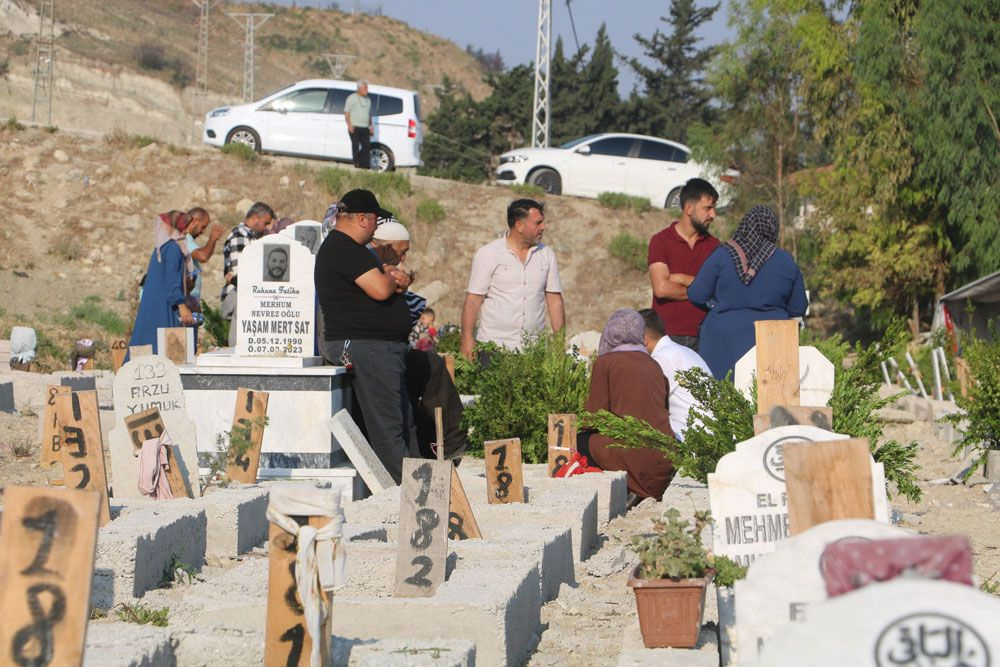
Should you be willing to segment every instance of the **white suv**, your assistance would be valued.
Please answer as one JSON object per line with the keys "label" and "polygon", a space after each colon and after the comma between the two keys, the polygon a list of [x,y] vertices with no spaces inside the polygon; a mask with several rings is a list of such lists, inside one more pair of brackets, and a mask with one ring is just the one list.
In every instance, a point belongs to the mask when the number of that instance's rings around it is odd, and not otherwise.
{"label": "white suv", "polygon": [[[253,103],[215,109],[206,114],[203,136],[204,143],[220,146],[230,143],[244,143],[256,151],[315,157],[347,162],[352,162],[351,144],[343,111],[347,96],[356,91],[356,82],[321,79],[312,79],[296,83]],[[369,93],[375,130],[371,142],[371,166],[379,171],[389,171],[397,167],[415,167],[420,165],[420,150],[422,135],[418,94],[414,91],[370,84]]]}
{"label": "white suv", "polygon": [[727,184],[733,183],[738,173],[689,161],[691,149],[680,143],[648,136],[618,133],[606,133],[583,137],[554,148],[521,148],[501,154],[495,180],[501,184],[532,184],[540,186],[549,194],[564,194],[595,198],[606,192],[618,192],[648,198],[653,206],[678,209],[680,189],[689,178],[700,177],[712,181],[720,193],[719,207],[725,206],[729,199]]}

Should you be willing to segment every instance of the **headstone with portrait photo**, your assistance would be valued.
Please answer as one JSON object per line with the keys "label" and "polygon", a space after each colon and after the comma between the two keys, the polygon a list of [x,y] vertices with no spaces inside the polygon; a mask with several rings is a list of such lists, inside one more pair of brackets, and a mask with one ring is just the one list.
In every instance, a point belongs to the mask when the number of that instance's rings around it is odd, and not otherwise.
{"label": "headstone with portrait photo", "polygon": [[311,220],[304,220],[295,223],[282,230],[278,235],[296,240],[310,250],[311,254],[315,256],[318,251],[323,239],[321,233],[322,223]]}
{"label": "headstone with portrait photo", "polygon": [[240,256],[240,279],[238,287],[238,313],[232,324],[237,327],[236,354],[242,357],[312,357],[314,352],[315,292],[313,277],[314,258],[306,247],[280,234],[266,236],[249,244]]}
{"label": "headstone with portrait photo", "polygon": [[870,665],[874,667],[924,666],[947,667],[991,667],[1000,653],[1000,600],[973,587],[945,581],[900,578],[888,582],[869,585],[859,590],[810,606],[804,622],[787,624],[772,636],[765,646],[759,660],[740,660],[740,666],[797,667],[840,667],[848,665]]}

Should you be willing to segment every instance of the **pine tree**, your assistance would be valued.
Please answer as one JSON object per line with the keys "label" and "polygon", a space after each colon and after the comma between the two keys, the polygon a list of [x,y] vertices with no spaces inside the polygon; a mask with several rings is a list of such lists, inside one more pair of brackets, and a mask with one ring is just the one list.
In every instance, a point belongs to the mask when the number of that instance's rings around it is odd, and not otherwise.
{"label": "pine tree", "polygon": [[703,71],[715,53],[713,47],[698,48],[699,39],[695,33],[700,26],[711,19],[719,8],[718,4],[697,8],[694,0],[671,0],[668,16],[661,17],[660,21],[670,27],[667,34],[657,28],[649,38],[636,33],[633,38],[643,47],[644,58],[629,57],[625,61],[640,79],[641,91],[634,91],[627,104],[631,130],[681,141],[686,139],[688,126],[695,122],[706,123],[711,120],[710,93],[703,80]]}

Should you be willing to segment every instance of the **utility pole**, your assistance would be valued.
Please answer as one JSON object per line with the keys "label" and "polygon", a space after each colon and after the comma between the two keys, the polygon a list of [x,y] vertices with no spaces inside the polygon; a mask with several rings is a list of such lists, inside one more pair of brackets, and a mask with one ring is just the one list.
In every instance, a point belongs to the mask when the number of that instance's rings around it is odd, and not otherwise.
{"label": "utility pole", "polygon": [[341,79],[345,72],[347,67],[356,57],[355,55],[345,54],[334,54],[324,53],[322,54],[331,70],[333,79]]}
{"label": "utility pole", "polygon": [[42,111],[42,106],[46,107],[47,118],[46,125],[52,126],[52,118],[53,68],[55,54],[54,41],[54,0],[39,0],[39,27],[34,75],[34,88],[32,112],[32,123],[36,122]]}
{"label": "utility pole", "polygon": [[245,29],[244,70],[243,102],[253,101],[254,93],[254,74],[255,30],[275,14],[253,13],[226,13]]}
{"label": "utility pole", "polygon": [[197,112],[204,112],[207,105],[208,54],[208,36],[209,14],[210,9],[220,1],[218,0],[192,0],[193,4],[200,9],[200,15],[198,37],[198,48],[196,66],[196,78],[195,91],[196,99],[201,100]]}
{"label": "utility pole", "polygon": [[548,147],[550,138],[549,123],[549,83],[551,50],[550,43],[552,18],[551,9],[551,0],[539,0],[539,4],[535,66],[534,95],[532,121],[532,147]]}

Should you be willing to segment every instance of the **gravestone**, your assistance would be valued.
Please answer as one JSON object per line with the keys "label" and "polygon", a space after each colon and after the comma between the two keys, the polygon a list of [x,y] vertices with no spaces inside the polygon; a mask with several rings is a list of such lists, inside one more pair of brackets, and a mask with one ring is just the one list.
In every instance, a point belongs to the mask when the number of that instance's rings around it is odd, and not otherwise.
{"label": "gravestone", "polygon": [[181,365],[188,364],[194,364],[196,355],[195,344],[194,327],[163,327],[157,328],[157,348],[160,355],[170,359],[173,363]]}
{"label": "gravestone", "polygon": [[[799,406],[825,406],[829,402],[834,386],[834,365],[814,347],[810,346],[799,346]],[[756,346],[753,346],[737,363],[734,370],[734,383],[737,389],[749,398],[757,367]]]}
{"label": "gravestone", "polygon": [[[735,450],[719,459],[715,472],[708,475],[710,506],[713,519],[713,550],[715,554],[727,556],[748,566],[758,556],[771,553],[778,542],[789,536],[789,521],[782,446],[794,442],[820,442],[836,440],[847,440],[848,436],[809,426],[792,425],[771,429],[736,445]],[[888,509],[883,465],[872,460],[872,485],[876,519],[888,522]]]}
{"label": "gravestone", "polygon": [[130,359],[115,376],[113,386],[114,426],[109,435],[113,496],[117,498],[143,498],[137,487],[137,462],[134,445],[125,421],[127,417],[156,408],[164,425],[180,455],[180,467],[195,498],[201,495],[198,471],[196,427],[185,411],[185,401],[179,372],[176,365],[166,358],[158,355],[148,355]]}
{"label": "gravestone", "polygon": [[16,412],[16,408],[14,400],[13,382],[0,383],[0,412],[12,414]]}
{"label": "gravestone", "polygon": [[92,375],[72,375],[70,376],[63,376],[60,381],[59,385],[69,387],[72,392],[84,391],[96,391],[96,378]]}
{"label": "gravestone", "polygon": [[237,327],[236,354],[242,357],[312,357],[314,352],[315,320],[315,290],[313,276],[314,257],[304,246],[280,234],[267,236],[249,244],[240,257],[240,279],[238,285],[238,313],[232,325]]}
{"label": "gravestone", "polygon": [[764,649],[760,660],[740,664],[774,667],[839,667],[861,665],[876,667],[996,667],[1000,652],[1000,599],[969,586],[937,580],[897,579],[889,582],[867,586],[857,591],[810,606],[807,618],[801,623],[789,624],[774,634]]}
{"label": "gravestone", "polygon": [[823,578],[822,552],[830,543],[901,538],[913,535],[907,531],[881,522],[861,519],[848,519],[823,523],[779,543],[773,553],[757,559],[750,567],[745,579],[735,583],[736,647],[740,660],[757,658],[767,639],[777,630],[791,622],[801,622],[808,614],[807,607],[828,598]]}
{"label": "gravestone", "polygon": [[312,255],[316,255],[323,240],[321,233],[322,223],[310,220],[303,220],[291,225],[280,232],[278,236],[284,236],[296,240],[309,250]]}
{"label": "gravestone", "polygon": [[328,426],[335,437],[369,489],[373,494],[395,486],[395,482],[362,433],[347,410],[342,409],[329,419]]}

